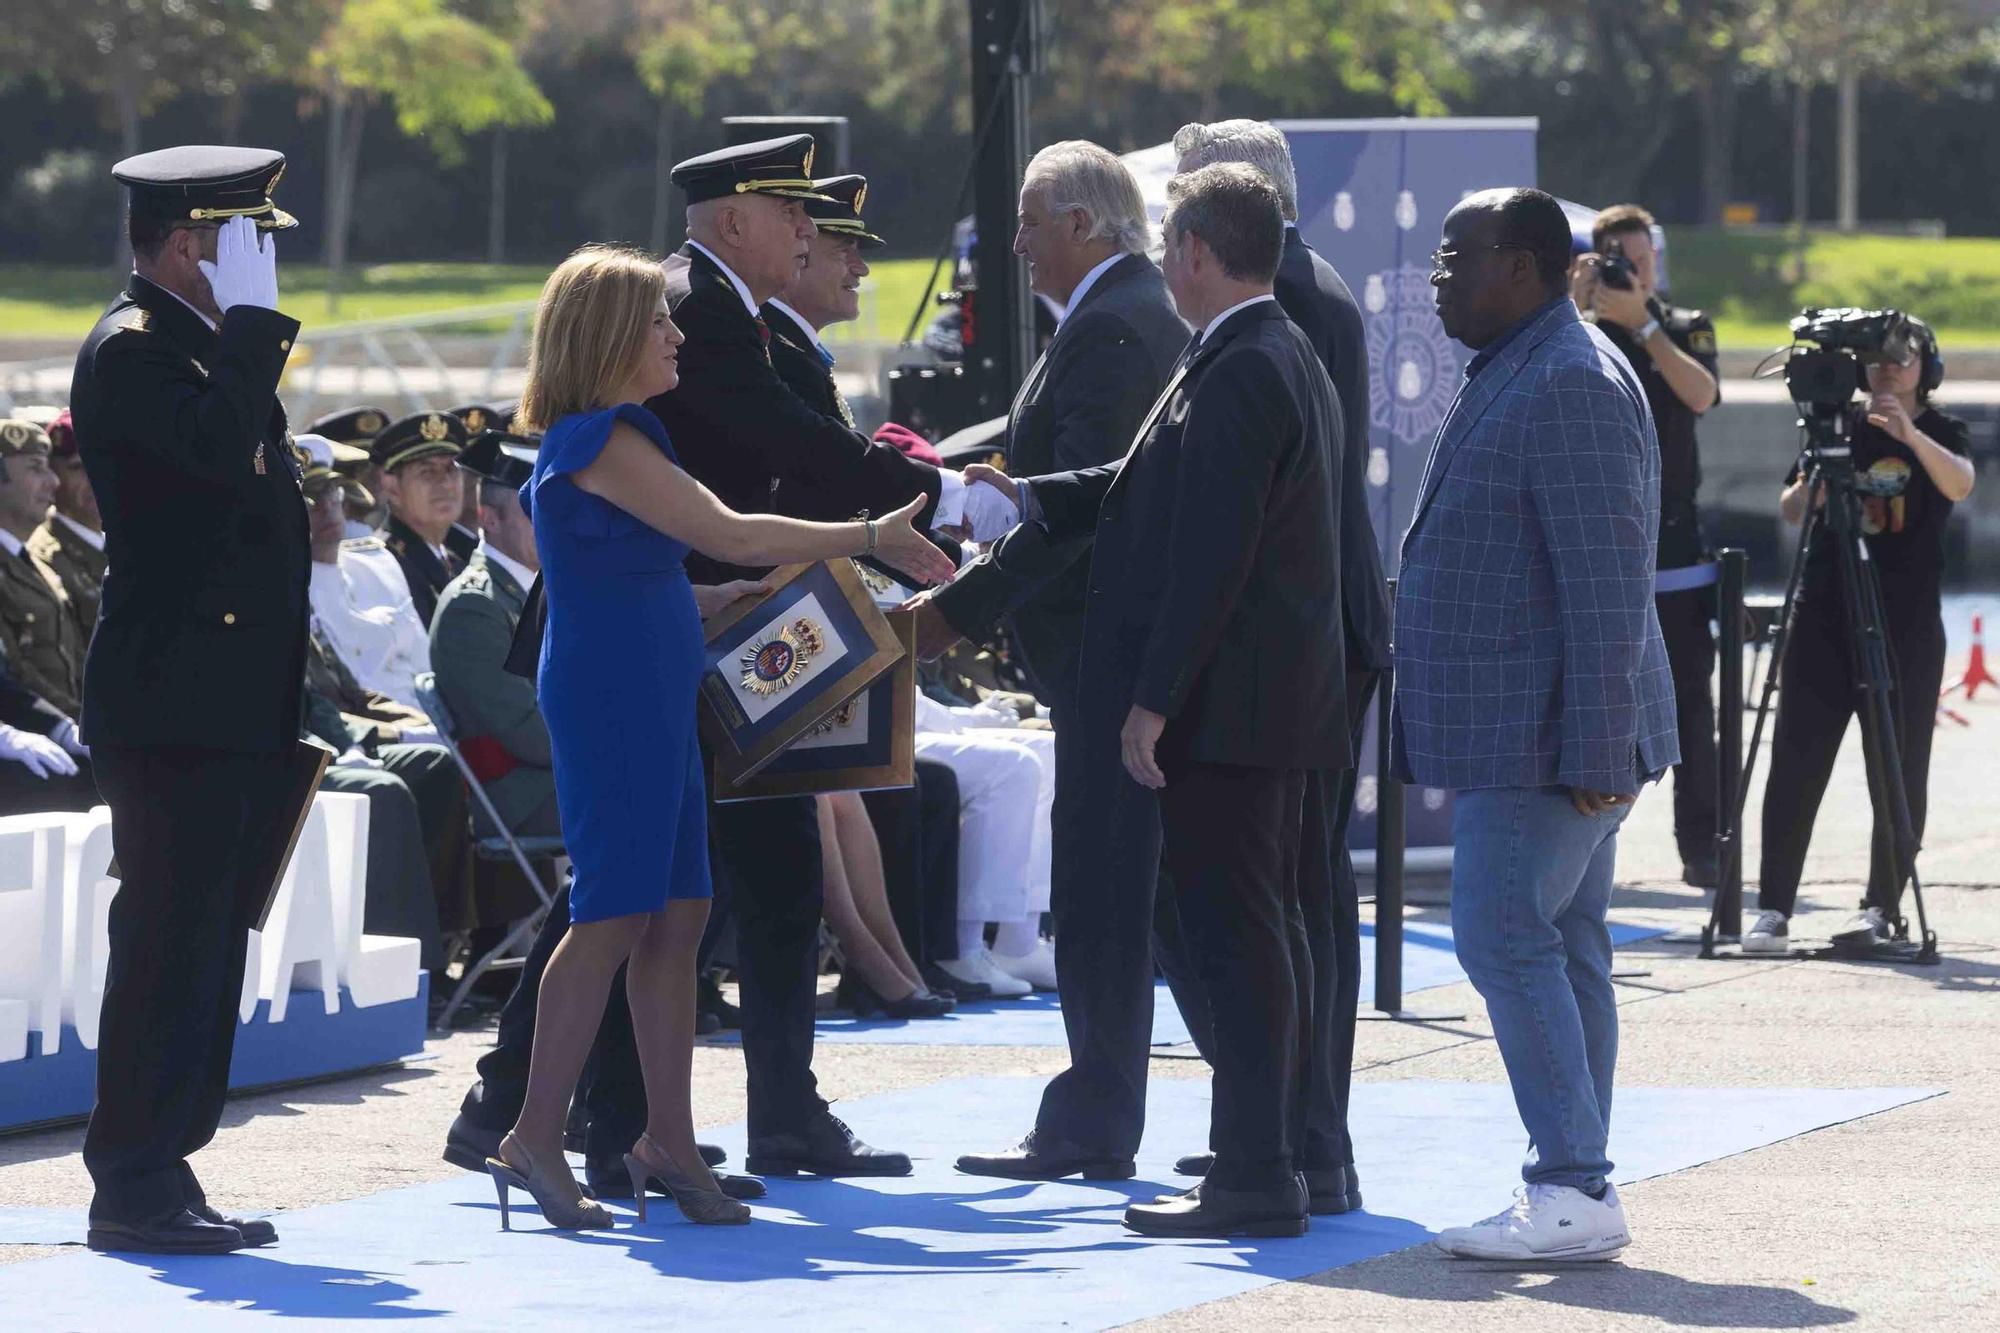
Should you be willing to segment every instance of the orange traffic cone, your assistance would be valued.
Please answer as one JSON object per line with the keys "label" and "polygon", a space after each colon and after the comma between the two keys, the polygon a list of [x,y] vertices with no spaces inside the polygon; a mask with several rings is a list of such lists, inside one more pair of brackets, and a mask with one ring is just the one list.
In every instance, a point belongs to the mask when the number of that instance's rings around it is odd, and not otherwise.
{"label": "orange traffic cone", "polygon": [[1972,643],[1968,665],[1962,678],[1942,691],[1941,698],[1963,690],[1968,701],[1974,698],[1979,687],[1986,684],[2000,690],[2000,680],[1992,674],[1987,665],[1983,641],[1983,617],[1975,615],[1972,620]]}

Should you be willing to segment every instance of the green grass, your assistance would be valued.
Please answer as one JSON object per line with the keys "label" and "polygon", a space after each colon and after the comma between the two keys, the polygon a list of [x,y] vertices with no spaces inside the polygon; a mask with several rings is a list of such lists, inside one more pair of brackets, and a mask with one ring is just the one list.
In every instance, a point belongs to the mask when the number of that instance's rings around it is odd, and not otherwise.
{"label": "green grass", "polygon": [[[1786,320],[1806,305],[1894,305],[1930,319],[1947,346],[2000,346],[2000,238],[1929,240],[1864,236],[1814,236],[1809,240],[1803,281],[1797,279],[1791,245],[1786,237],[1676,229],[1670,240],[1677,299],[1710,310],[1726,348],[1768,348],[1787,341]],[[343,322],[382,319],[534,298],[548,270],[543,265],[399,264],[362,267],[350,273],[336,309],[330,304],[325,269],[290,265],[280,273],[285,309],[312,330]],[[81,338],[117,284],[102,269],[0,264],[0,337]],[[864,288],[862,317],[840,335],[852,339],[900,339],[932,265],[928,259],[878,261]],[[926,302],[925,322],[937,308]]]}

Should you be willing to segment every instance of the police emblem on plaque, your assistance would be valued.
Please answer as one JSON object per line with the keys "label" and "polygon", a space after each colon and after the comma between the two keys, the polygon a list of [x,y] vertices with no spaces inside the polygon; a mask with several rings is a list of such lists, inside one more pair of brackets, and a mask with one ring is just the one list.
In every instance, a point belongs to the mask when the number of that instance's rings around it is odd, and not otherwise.
{"label": "police emblem on plaque", "polygon": [[1434,295],[1427,269],[1408,265],[1371,274],[1365,282],[1362,303],[1366,312],[1366,344],[1375,381],[1370,396],[1371,426],[1389,431],[1399,444],[1427,442],[1442,422],[1457,391],[1462,365],[1461,351],[1445,333],[1435,313]]}
{"label": "police emblem on plaque", "polygon": [[755,640],[744,650],[741,659],[743,688],[760,696],[773,695],[791,686],[806,670],[809,660],[825,647],[824,635],[819,626],[809,618],[801,617],[769,636]]}

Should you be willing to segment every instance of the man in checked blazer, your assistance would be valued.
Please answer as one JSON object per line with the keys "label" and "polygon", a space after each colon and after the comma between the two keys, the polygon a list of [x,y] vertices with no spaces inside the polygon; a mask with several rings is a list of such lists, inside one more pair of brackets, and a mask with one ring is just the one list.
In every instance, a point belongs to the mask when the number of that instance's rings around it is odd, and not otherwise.
{"label": "man in checked blazer", "polygon": [[1477,352],[1434,446],[1403,547],[1395,632],[1394,764],[1403,779],[1454,791],[1453,926],[1458,956],[1486,1004],[1531,1145],[1520,1201],[1488,1221],[1443,1232],[1435,1243],[1455,1257],[1542,1261],[1610,1258],[1630,1242],[1605,1152],[1618,1035],[1607,919],[1618,829],[1641,787],[1678,761],[1672,683],[1652,597],[1660,470],[1657,440],[1643,390],[1628,364],[1564,297],[1570,231],[1559,204],[1538,190],[1493,190],[1469,197],[1447,216],[1431,279],[1445,332]]}

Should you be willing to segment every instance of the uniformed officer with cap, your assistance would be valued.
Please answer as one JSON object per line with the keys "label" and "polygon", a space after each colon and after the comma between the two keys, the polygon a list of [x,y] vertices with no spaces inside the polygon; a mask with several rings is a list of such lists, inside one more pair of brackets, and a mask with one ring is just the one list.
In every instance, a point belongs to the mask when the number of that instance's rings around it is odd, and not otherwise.
{"label": "uniformed officer with cap", "polygon": [[404,572],[419,619],[428,627],[444,586],[464,568],[464,559],[449,549],[446,537],[462,512],[464,483],[457,461],[467,439],[464,424],[451,412],[425,411],[406,417],[385,428],[371,443],[371,458],[380,471],[381,493],[390,511],[383,538]]}
{"label": "uniformed officer with cap", "polygon": [[[308,518],[276,388],[300,326],[278,310],[275,232],[297,225],[270,198],[286,158],[259,148],[187,146],[130,157],[113,168],[129,193],[134,275],[81,346],[70,396],[82,458],[104,519],[108,565],[85,673],[82,726],[108,806],[122,884],[111,909],[109,962],[98,1050],[97,1099],[82,1153],[95,1185],[87,1242],[93,1249],[215,1253],[275,1240],[270,1222],[229,1220],[212,1208],[186,1159],[211,1139],[225,1098],[250,928],[270,888],[269,873],[299,814],[287,795],[300,732],[307,626]],[[203,697],[228,699],[224,710],[195,707]]]}
{"label": "uniformed officer with cap", "polygon": [[369,498],[365,505],[351,493],[346,503],[347,535],[350,539],[365,539],[375,535],[388,516],[379,499],[379,470],[373,464],[367,448],[391,420],[385,409],[371,406],[343,408],[319,418],[306,427],[308,431],[344,447],[336,453],[335,465],[342,474],[358,481]]}
{"label": "uniformed officer with cap", "polygon": [[95,623],[106,562],[101,514],[77,447],[71,411],[64,409],[46,426],[50,441],[50,467],[55,475],[56,487],[52,511],[28,542],[28,550],[56,572],[73,605],[86,639]]}
{"label": "uniformed officer with cap", "polygon": [[[476,480],[469,480],[465,486],[461,513],[447,534],[445,544],[462,562],[469,562],[479,540],[478,498]],[[504,433],[512,413],[503,413],[496,407],[481,403],[471,403],[450,409],[451,414],[460,419],[469,441],[488,431]],[[476,475],[479,469],[467,468]]]}
{"label": "uniformed officer with cap", "polygon": [[50,438],[41,427],[23,420],[0,420],[0,647],[16,680],[71,717],[79,711],[87,634],[56,571],[27,548],[47,514],[57,485],[49,465]]}

